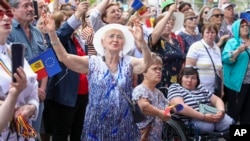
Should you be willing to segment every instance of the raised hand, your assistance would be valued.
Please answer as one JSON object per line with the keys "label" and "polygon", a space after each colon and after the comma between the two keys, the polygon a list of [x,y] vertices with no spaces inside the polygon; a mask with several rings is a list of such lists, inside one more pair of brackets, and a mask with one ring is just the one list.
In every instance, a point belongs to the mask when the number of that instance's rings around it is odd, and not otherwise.
{"label": "raised hand", "polygon": [[133,23],[134,26],[132,26],[134,27],[129,29],[133,35],[136,42],[137,41],[139,42],[144,41],[144,36],[143,32],[142,25],[138,20],[134,20]]}
{"label": "raised hand", "polygon": [[25,89],[27,86],[27,80],[26,75],[22,67],[18,67],[20,68],[17,68],[17,73],[14,73],[14,77],[16,80],[16,82],[12,82],[10,87],[9,94],[16,95],[16,96],[19,95],[21,91]]}

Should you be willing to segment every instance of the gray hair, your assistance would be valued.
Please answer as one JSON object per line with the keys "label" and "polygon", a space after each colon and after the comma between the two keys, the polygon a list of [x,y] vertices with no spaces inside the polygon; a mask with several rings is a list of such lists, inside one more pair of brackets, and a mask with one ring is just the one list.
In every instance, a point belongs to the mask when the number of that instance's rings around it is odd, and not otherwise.
{"label": "gray hair", "polygon": [[207,16],[207,20],[211,20],[210,19],[213,15],[213,11],[217,10],[221,11],[221,14],[223,14],[223,13],[222,9],[221,9],[217,7],[213,7],[215,8],[210,9]]}
{"label": "gray hair", "polygon": [[11,7],[17,8],[21,0],[9,0],[9,3]]}

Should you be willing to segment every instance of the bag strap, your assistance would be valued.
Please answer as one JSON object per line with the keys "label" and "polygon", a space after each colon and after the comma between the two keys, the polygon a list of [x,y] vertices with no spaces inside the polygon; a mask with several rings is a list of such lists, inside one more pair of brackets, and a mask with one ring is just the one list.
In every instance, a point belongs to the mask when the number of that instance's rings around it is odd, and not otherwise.
{"label": "bag strap", "polygon": [[119,90],[125,98],[129,103],[132,107],[133,105],[132,99],[131,101],[130,99],[120,87],[118,85]]}
{"label": "bag strap", "polygon": [[249,50],[245,50],[247,53],[249,57],[250,60],[250,55],[248,51]]}
{"label": "bag strap", "polygon": [[201,42],[204,47],[206,50],[212,63],[215,75],[216,74],[217,74],[214,63],[208,50],[205,45]]}

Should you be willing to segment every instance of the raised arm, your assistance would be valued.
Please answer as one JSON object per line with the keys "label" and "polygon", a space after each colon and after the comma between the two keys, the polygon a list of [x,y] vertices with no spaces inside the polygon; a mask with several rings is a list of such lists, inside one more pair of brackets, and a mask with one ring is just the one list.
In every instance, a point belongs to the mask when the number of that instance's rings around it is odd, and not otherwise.
{"label": "raised arm", "polygon": [[94,8],[97,10],[101,13],[103,13],[108,5],[109,4],[113,1],[111,0],[103,0]]}
{"label": "raised arm", "polygon": [[[164,31],[166,25],[169,19],[173,13],[175,10],[176,12],[176,5],[174,4],[173,3],[170,7],[169,11],[167,13],[166,12],[164,16],[155,27],[152,33],[152,44],[155,45],[158,41],[160,37],[163,32],[161,31]],[[177,20],[176,22],[178,22]]]}
{"label": "raised arm", "polygon": [[[43,27],[48,33],[51,41],[51,45],[52,45],[55,52],[60,62],[64,63],[67,67],[76,72],[81,73],[85,73],[85,75],[88,71],[88,56],[79,56],[71,54],[68,53],[63,46],[59,40],[55,30],[55,25],[54,20],[52,15],[43,15],[43,19],[44,23]],[[88,2],[84,1],[79,4],[76,11],[74,15],[76,19],[80,19],[80,18],[88,9]]]}
{"label": "raised arm", "polygon": [[85,75],[88,71],[88,56],[79,56],[71,54],[68,53],[59,40],[55,30],[55,25],[53,17],[50,15],[51,16],[47,16],[46,19],[45,27],[49,35],[51,42],[51,44],[60,62],[64,63],[68,68],[76,72],[81,73],[85,73]]}
{"label": "raised arm", "polygon": [[151,53],[148,47],[147,48],[147,43],[145,41],[143,37],[143,30],[141,24],[139,22],[135,22],[134,25],[134,29],[129,30],[132,32],[132,33],[135,39],[135,42],[138,47],[141,48],[143,56],[143,58],[137,58],[133,57],[132,59],[133,73],[138,74],[143,73],[145,70],[151,64],[152,56],[151,58]]}

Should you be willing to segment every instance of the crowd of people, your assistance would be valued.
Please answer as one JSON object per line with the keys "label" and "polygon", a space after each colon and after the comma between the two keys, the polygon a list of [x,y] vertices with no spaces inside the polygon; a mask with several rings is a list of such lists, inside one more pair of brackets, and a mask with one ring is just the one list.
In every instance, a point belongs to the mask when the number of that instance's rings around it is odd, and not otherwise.
{"label": "crowd of people", "polygon": [[[42,0],[37,0],[37,9],[35,9],[33,0],[1,0],[0,5],[0,130],[0,140],[28,141],[79,141],[114,140],[125,141],[130,140],[135,141],[139,140],[150,141],[161,140],[163,122],[171,118],[171,113],[165,113],[165,108],[170,105],[182,104],[184,109],[176,114],[184,123],[191,122],[201,130],[222,131],[229,130],[230,124],[250,124],[250,115],[247,111],[250,107],[250,98],[247,94],[250,90],[250,42],[249,19],[235,18],[234,8],[237,6],[228,0],[221,0],[218,6],[205,5],[198,11],[194,11],[190,3],[183,0],[164,0],[159,8],[150,4],[145,0],[140,1],[134,0],[130,1],[129,7],[136,2],[144,6],[138,11],[134,10],[124,11],[119,3],[112,0],[103,0],[99,3],[92,5],[87,1],[76,0],[72,3],[63,3],[59,0],[55,0],[49,4]],[[32,71],[28,61],[46,51],[48,48],[52,48],[56,55],[62,70],[58,73],[50,77],[46,76],[38,80],[37,74]],[[11,61],[11,45],[15,42],[21,42],[25,47],[24,66],[18,68],[16,73],[12,74]],[[20,115],[36,132],[36,136],[25,136],[19,128],[12,126]],[[133,115],[130,104],[124,94],[133,101],[137,102],[146,119],[139,123],[133,123]],[[218,109],[216,114],[205,114],[199,111],[199,100]],[[214,94],[215,72],[222,79],[221,94]],[[162,93],[158,88],[166,87],[169,93]],[[12,83],[12,76],[18,81]],[[144,134],[147,129],[147,135]]]}

